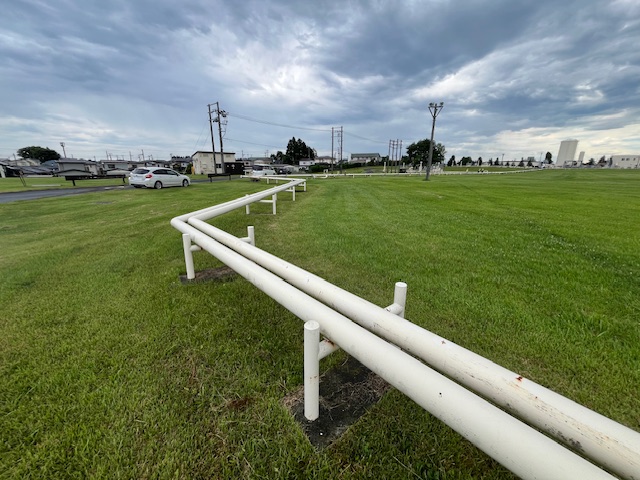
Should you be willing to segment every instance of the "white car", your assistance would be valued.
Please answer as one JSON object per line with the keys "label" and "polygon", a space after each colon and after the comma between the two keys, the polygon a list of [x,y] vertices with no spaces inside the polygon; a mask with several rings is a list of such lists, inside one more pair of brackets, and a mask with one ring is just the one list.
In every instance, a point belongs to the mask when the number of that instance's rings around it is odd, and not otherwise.
{"label": "white car", "polygon": [[137,188],[143,188],[141,187],[160,189],[164,187],[179,186],[186,187],[190,185],[190,178],[171,169],[160,167],[139,167],[132,171],[129,177],[129,184]]}
{"label": "white car", "polygon": [[267,166],[258,165],[254,165],[251,175],[251,176],[256,177],[265,176],[276,175],[276,171],[273,169]]}

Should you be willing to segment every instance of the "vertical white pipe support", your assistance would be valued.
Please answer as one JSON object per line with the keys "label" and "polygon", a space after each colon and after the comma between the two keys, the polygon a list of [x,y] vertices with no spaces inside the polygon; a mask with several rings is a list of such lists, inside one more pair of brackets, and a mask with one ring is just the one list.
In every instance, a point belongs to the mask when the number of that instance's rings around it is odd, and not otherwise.
{"label": "vertical white pipe support", "polygon": [[406,301],[407,291],[407,284],[404,282],[396,282],[395,286],[394,295],[394,304],[401,306],[401,313],[398,313],[398,316],[404,318],[405,314]]}
{"label": "vertical white pipe support", "polygon": [[189,234],[185,233],[182,236],[186,268],[187,275],[187,279],[191,280],[195,278],[195,271],[193,259],[193,255],[191,249],[191,238]]}
{"label": "vertical white pipe support", "polygon": [[312,421],[316,420],[319,416],[319,348],[320,326],[318,322],[312,320],[304,323],[304,414],[306,419]]}
{"label": "vertical white pipe support", "polygon": [[276,215],[277,206],[276,208],[277,200],[277,192],[275,195],[274,193],[272,197],[273,207],[273,215]]}
{"label": "vertical white pipe support", "polygon": [[255,246],[255,237],[254,226],[247,226],[247,230],[249,241],[249,243],[253,246]]}
{"label": "vertical white pipe support", "polygon": [[[245,207],[246,214],[249,215],[250,213],[250,204],[247,204]],[[246,197],[250,195],[245,195],[245,197]]]}

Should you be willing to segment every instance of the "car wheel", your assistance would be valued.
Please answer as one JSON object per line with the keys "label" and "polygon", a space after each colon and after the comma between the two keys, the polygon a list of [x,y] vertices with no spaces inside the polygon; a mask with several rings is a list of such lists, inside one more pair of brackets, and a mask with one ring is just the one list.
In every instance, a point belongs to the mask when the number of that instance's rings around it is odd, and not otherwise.
{"label": "car wheel", "polygon": [[160,181],[156,181],[154,185],[154,188],[157,189],[161,189],[163,185],[162,184]]}
{"label": "car wheel", "polygon": [[188,180],[185,179],[184,181],[183,179],[182,186],[185,187],[189,186],[189,184]]}

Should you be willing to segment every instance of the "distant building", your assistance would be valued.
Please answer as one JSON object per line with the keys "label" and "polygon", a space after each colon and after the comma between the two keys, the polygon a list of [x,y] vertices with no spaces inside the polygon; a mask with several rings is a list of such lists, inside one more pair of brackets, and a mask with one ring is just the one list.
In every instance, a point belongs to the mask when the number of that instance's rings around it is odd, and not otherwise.
{"label": "distant building", "polygon": [[556,161],[556,165],[561,167],[568,163],[569,166],[573,165],[578,144],[578,140],[570,139],[572,140],[565,140],[561,142],[558,154]]}
{"label": "distant building", "polygon": [[61,158],[57,160],[59,169],[58,174],[59,176],[72,177],[95,176],[105,174],[101,164],[97,162],[82,159],[68,158]]}
{"label": "distant building", "polygon": [[381,157],[379,153],[352,153],[349,163],[360,163],[365,164],[371,162],[377,163],[381,163]]}
{"label": "distant building", "polygon": [[578,161],[578,165],[582,165],[584,162],[585,152],[583,151],[581,151],[579,155]]}
{"label": "distant building", "polygon": [[192,155],[193,173],[197,175],[208,174],[228,174],[233,173],[228,170],[236,170],[232,165],[236,164],[235,153],[231,152],[224,152],[224,166],[221,161],[222,157],[220,152],[215,152],[215,164],[213,152],[209,151],[197,151]]}
{"label": "distant building", "polygon": [[307,159],[301,159],[299,162],[299,164],[300,168],[305,169],[307,169],[312,166],[316,164],[316,162],[315,160]]}
{"label": "distant building", "polygon": [[611,158],[611,167],[616,168],[623,168],[627,169],[632,168],[640,168],[640,154],[626,154],[624,155],[613,155]]}

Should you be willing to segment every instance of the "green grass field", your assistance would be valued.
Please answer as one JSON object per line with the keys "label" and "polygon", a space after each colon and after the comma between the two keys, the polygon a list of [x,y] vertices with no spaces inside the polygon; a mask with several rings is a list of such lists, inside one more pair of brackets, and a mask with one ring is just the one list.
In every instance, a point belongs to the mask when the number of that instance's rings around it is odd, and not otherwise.
{"label": "green grass field", "polygon": [[[0,204],[0,478],[421,478],[425,479],[512,478],[503,468],[395,390],[390,392],[328,449],[319,451],[312,447],[281,401],[302,384],[302,322],[241,278],[221,282],[183,286],[177,277],[185,271],[180,234],[169,225],[171,217],[242,196],[266,185],[241,180],[159,190],[118,190],[70,197]],[[245,236],[247,224],[255,225],[257,245],[383,307],[392,302],[394,282],[408,282],[407,318],[422,326],[638,431],[640,424],[640,172],[572,170],[506,175],[434,176],[430,183],[418,178],[371,177],[312,180],[293,203],[289,195],[279,194],[278,216],[272,217],[269,205],[254,205],[250,217],[241,210],[219,217],[213,223],[238,236]],[[203,252],[195,254],[197,270],[221,265]],[[320,363],[323,370],[342,361],[345,353],[338,353]]]}

